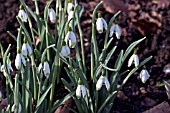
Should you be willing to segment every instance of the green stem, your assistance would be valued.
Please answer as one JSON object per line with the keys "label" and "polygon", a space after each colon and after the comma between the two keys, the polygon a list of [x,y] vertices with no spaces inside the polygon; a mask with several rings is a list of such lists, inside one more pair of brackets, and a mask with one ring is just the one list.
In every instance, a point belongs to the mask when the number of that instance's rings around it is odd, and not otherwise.
{"label": "green stem", "polygon": [[36,14],[39,15],[39,9],[37,0],[34,0],[35,2]]}

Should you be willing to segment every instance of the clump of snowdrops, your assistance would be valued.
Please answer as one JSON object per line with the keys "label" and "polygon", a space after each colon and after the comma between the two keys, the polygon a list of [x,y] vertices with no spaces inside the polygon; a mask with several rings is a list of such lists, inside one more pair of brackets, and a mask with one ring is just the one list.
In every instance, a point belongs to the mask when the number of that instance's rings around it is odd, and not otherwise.
{"label": "clump of snowdrops", "polygon": [[[52,113],[58,107],[71,97],[75,100],[78,112],[68,107],[68,109],[76,113],[97,113],[110,112],[117,93],[123,86],[131,75],[141,67],[144,66],[140,74],[141,81],[144,82],[149,78],[149,75],[144,64],[150,60],[152,56],[147,58],[143,61],[139,61],[137,52],[134,48],[142,41],[147,37],[145,37],[132,43],[126,50],[121,50],[116,61],[113,63],[113,67],[108,67],[109,60],[116,50],[117,46],[112,46],[113,36],[117,36],[114,38],[120,39],[121,35],[121,30],[116,19],[120,12],[117,12],[110,20],[108,24],[99,12],[97,15],[97,9],[102,3],[101,1],[93,11],[92,24],[91,49],[91,64],[90,68],[91,74],[87,76],[87,67],[85,61],[83,34],[80,24],[80,19],[83,11],[83,7],[79,6],[77,1],[67,0],[64,1],[64,9],[62,6],[63,1],[59,0],[56,0],[56,5],[55,9],[50,6],[53,0],[49,0],[45,7],[43,17],[40,13],[37,0],[34,0],[35,4],[35,11],[32,11],[23,0],[20,0],[21,4],[19,12],[16,17],[20,25],[17,36],[14,36],[9,30],[8,32],[14,39],[17,43],[17,46],[15,62],[15,67],[11,66],[10,54],[9,51],[11,46],[10,44],[5,52],[1,44],[0,44],[3,61],[1,69],[6,79],[6,95],[8,103],[7,107],[1,110],[1,112],[29,113],[33,112],[38,113]],[[60,81],[60,79],[70,93],[63,98],[55,102],[53,98],[55,89]],[[101,33],[105,33],[104,42],[104,48],[100,54],[99,52],[96,37]],[[122,65],[128,65],[123,62],[130,56],[128,63],[129,68],[134,62],[135,66],[132,70],[128,70],[121,72]],[[61,72],[63,66],[73,86],[70,86],[68,81],[61,77],[62,73]],[[76,57],[72,58],[70,55],[70,49],[74,49],[76,52]],[[14,84],[10,74],[15,68],[16,74],[14,80]],[[118,87],[118,81],[123,74],[126,77]],[[77,41],[78,37],[80,40],[80,45],[81,51],[79,51]],[[49,23],[53,24],[56,28],[54,29],[49,28]],[[111,52],[107,51],[108,47],[112,47]],[[36,28],[32,27],[34,23],[36,23]],[[0,92],[1,100],[3,95]],[[28,23],[29,27],[24,26]],[[75,29],[77,26],[78,30]]]}

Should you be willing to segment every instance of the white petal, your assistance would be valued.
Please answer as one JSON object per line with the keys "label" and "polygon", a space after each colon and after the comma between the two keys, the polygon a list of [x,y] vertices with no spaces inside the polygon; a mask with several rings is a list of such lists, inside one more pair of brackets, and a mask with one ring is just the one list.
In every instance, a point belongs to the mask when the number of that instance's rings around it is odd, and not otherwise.
{"label": "white petal", "polygon": [[11,65],[11,63],[9,64],[7,64],[7,66],[9,70],[13,71],[13,69]]}
{"label": "white petal", "polygon": [[102,18],[98,18],[96,22],[96,28],[99,33],[102,33],[103,31],[103,25]]}
{"label": "white petal", "polygon": [[81,85],[78,85],[76,91],[76,95],[78,99],[81,97]]}
{"label": "white petal", "polygon": [[18,105],[18,113],[21,113],[22,107],[20,103]]}
{"label": "white petal", "polygon": [[38,72],[39,74],[42,68],[42,63],[40,63],[38,67]]}
{"label": "white petal", "polygon": [[22,46],[22,51],[21,52],[23,56],[24,54],[24,57],[27,57],[27,47],[25,42]]}
{"label": "white petal", "polygon": [[116,23],[115,28],[115,32],[117,39],[120,39],[121,33],[121,31],[118,25]]}
{"label": "white petal", "polygon": [[149,79],[150,75],[146,69],[146,72],[148,76]]}
{"label": "white petal", "polygon": [[66,45],[67,46],[63,46],[61,52],[62,56],[67,57],[70,53],[70,48]]}
{"label": "white petal", "polygon": [[26,44],[29,55],[33,54],[32,53],[32,49],[27,41],[27,44]]}
{"label": "white petal", "polygon": [[68,15],[68,21],[70,21],[73,17],[74,19],[74,11],[70,11]]}
{"label": "white petal", "polygon": [[0,71],[3,72],[4,70],[4,65],[2,65]]}
{"label": "white petal", "polygon": [[56,14],[54,10],[53,9],[52,7],[50,10],[49,8],[49,17],[51,22],[54,23],[56,22]]}
{"label": "white petal", "polygon": [[107,25],[106,21],[102,18],[102,21],[105,29],[107,30]]}
{"label": "white petal", "polygon": [[20,54],[21,60],[24,65],[25,67],[26,65],[26,61],[22,54]]}
{"label": "white petal", "polygon": [[136,68],[139,64],[139,59],[137,55],[134,55],[134,62]]}
{"label": "white petal", "polygon": [[83,98],[84,98],[86,94],[86,90],[84,86],[82,85],[81,84],[81,89]]}
{"label": "white petal", "polygon": [[75,34],[71,31],[70,36],[71,43],[71,47],[74,48],[76,44],[76,38]]}
{"label": "white petal", "polygon": [[134,53],[130,58],[128,62],[128,66],[129,68],[132,64],[134,59]]}
{"label": "white petal", "polygon": [[74,4],[70,2],[69,4],[68,2],[67,10],[68,15],[69,14],[71,10],[74,6]]}
{"label": "white petal", "polygon": [[115,32],[115,25],[114,25],[110,28],[110,32],[109,37],[112,37],[114,32]]}
{"label": "white petal", "polygon": [[23,22],[27,22],[27,19],[28,17],[24,10],[19,10],[18,17],[20,17],[20,18]]}
{"label": "white petal", "polygon": [[15,64],[15,65],[18,70],[21,66],[21,55],[19,54],[16,55]]}
{"label": "white petal", "polygon": [[100,90],[105,80],[103,76],[101,76],[98,80],[96,86],[96,90]]}
{"label": "white petal", "polygon": [[105,79],[104,82],[108,91],[110,90],[110,84],[107,78],[108,77],[103,78]]}
{"label": "white petal", "polygon": [[14,103],[11,109],[12,112],[16,111],[15,110],[15,105]]}
{"label": "white petal", "polygon": [[71,33],[72,32],[68,31],[64,39],[66,43],[67,44],[68,44],[68,40],[70,40]]}
{"label": "white petal", "polygon": [[0,101],[2,98],[2,92],[0,90]]}
{"label": "white petal", "polygon": [[144,83],[146,82],[149,77],[148,72],[147,74],[147,70],[142,70],[140,74],[141,81]]}
{"label": "white petal", "polygon": [[50,74],[50,67],[47,61],[45,63],[44,61],[44,65],[43,72],[44,70],[44,75],[47,76]]}

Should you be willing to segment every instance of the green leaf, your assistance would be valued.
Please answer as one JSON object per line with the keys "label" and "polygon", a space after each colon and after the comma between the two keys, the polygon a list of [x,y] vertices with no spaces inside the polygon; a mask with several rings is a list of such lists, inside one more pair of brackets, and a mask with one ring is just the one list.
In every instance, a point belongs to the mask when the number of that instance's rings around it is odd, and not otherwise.
{"label": "green leaf", "polygon": [[47,113],[54,113],[54,112],[56,109],[57,108],[66,101],[70,98],[75,94],[75,90],[74,92],[72,92],[67,95],[56,103]]}
{"label": "green leaf", "polygon": [[109,100],[113,98],[113,95],[114,97],[117,92],[118,91],[116,91],[112,92],[107,98],[106,101],[102,104],[97,113],[101,113],[104,107],[105,107]]}
{"label": "green leaf", "polygon": [[73,90],[67,81],[63,78],[61,78],[62,81],[64,85],[70,93],[71,92],[73,91]]}
{"label": "green leaf", "polygon": [[38,112],[36,111],[40,108],[39,107],[46,97],[52,86],[51,84],[46,91],[41,97],[38,101],[37,103],[35,112]]}
{"label": "green leaf", "polygon": [[16,41],[17,41],[17,38],[9,31],[7,31],[8,34]]}

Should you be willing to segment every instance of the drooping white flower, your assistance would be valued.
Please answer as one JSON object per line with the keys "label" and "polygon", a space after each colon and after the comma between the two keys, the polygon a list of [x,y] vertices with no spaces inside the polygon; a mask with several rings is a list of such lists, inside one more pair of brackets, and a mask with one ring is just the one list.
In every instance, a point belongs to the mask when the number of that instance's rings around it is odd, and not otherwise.
{"label": "drooping white flower", "polygon": [[53,8],[50,8],[48,14],[49,17],[51,22],[54,23],[56,22],[56,14]]}
{"label": "drooping white flower", "polygon": [[100,90],[103,84],[107,85],[106,86],[106,88],[109,92],[110,88],[110,84],[107,77],[105,76],[100,76],[100,77],[97,82],[96,86],[96,90]]}
{"label": "drooping white flower", "polygon": [[40,63],[38,67],[38,72],[39,74],[41,70],[43,66],[42,67],[42,63]]}
{"label": "drooping white flower", "polygon": [[20,69],[22,63],[23,64],[26,66],[26,62],[25,59],[21,53],[17,53],[15,61],[15,65],[17,69]]}
{"label": "drooping white flower", "polygon": [[24,42],[22,46],[21,52],[24,57],[27,57],[27,55],[31,55],[33,53],[32,49],[27,41],[26,37],[25,39],[24,37]]}
{"label": "drooping white flower", "polygon": [[48,77],[50,74],[50,67],[47,61],[44,62],[43,72],[44,70],[44,75]]}
{"label": "drooping white flower", "polygon": [[64,46],[62,46],[61,52],[62,56],[67,57],[68,57],[68,56],[70,53],[70,48],[66,45]]}
{"label": "drooping white flower", "polygon": [[74,6],[74,4],[70,1],[68,1],[67,11],[68,15]]}
{"label": "drooping white flower", "polygon": [[137,54],[136,49],[133,54],[130,58],[128,62],[128,67],[130,67],[134,61],[134,63],[136,68],[139,64],[139,58]]}
{"label": "drooping white flower", "polygon": [[73,17],[74,19],[74,9],[75,8],[71,9],[68,15],[68,21],[70,21]]}
{"label": "drooping white flower", "polygon": [[83,84],[82,86],[80,79],[79,79],[77,88],[76,89],[76,95],[78,99],[82,96],[84,98],[86,94],[86,88],[85,88]]}
{"label": "drooping white flower", "polygon": [[20,9],[18,15],[18,16],[23,22],[27,22],[28,15],[27,15],[23,9]]}
{"label": "drooping white flower", "polygon": [[96,22],[96,28],[99,33],[102,33],[103,31],[103,29],[104,27],[107,31],[107,25],[106,21],[102,18],[101,13],[98,13],[98,18]]}
{"label": "drooping white flower", "polygon": [[146,69],[145,65],[143,69],[140,73],[140,78],[143,83],[145,83],[150,76],[147,70]]}
{"label": "drooping white flower", "polygon": [[65,41],[68,46],[69,44],[69,47],[74,48],[76,44],[76,36],[72,30],[71,29],[70,27],[65,37]]}
{"label": "drooping white flower", "polygon": [[[18,113],[21,113],[22,107],[20,103],[18,105]],[[14,112],[16,108],[16,105],[14,103],[11,109],[12,112]]]}
{"label": "drooping white flower", "polygon": [[117,23],[113,25],[110,30],[110,35],[108,36],[112,37],[113,36],[113,32],[114,34],[115,32],[117,39],[120,39],[121,33],[120,27],[119,27]]}

